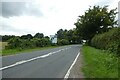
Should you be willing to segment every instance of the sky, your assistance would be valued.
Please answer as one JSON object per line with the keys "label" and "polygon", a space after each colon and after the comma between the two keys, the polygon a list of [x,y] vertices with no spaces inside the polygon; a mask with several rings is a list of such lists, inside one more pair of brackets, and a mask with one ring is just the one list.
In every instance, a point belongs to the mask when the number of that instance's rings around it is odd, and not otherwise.
{"label": "sky", "polygon": [[63,29],[67,29],[67,30],[75,28],[75,26],[74,24],[77,20],[78,16],[82,15],[89,7],[89,6],[100,5],[100,6],[109,5],[108,9],[113,9],[119,6],[118,5],[119,0],[1,0],[0,3],[0,10],[1,8],[0,15],[0,35],[14,35],[19,36],[23,35],[30,34],[34,35],[39,32],[39,33],[43,33],[45,36],[54,35],[58,30],[62,28]]}

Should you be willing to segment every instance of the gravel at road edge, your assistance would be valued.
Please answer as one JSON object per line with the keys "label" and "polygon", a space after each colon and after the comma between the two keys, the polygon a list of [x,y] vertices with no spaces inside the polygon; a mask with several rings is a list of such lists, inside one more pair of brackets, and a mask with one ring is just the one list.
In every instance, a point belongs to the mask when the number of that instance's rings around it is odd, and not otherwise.
{"label": "gravel at road edge", "polygon": [[82,51],[80,49],[80,54],[75,64],[71,70],[69,77],[70,78],[81,78],[81,79],[85,78],[83,73],[82,70],[83,62],[83,58]]}

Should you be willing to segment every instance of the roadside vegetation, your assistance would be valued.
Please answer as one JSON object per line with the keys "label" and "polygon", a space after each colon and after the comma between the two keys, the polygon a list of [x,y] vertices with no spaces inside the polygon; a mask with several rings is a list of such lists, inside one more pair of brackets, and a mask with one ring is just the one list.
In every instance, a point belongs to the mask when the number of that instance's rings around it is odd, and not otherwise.
{"label": "roadside vegetation", "polygon": [[84,14],[78,17],[77,22],[75,24],[77,32],[77,33],[81,39],[86,41],[85,45],[82,47],[82,51],[84,59],[83,72],[86,78],[90,79],[91,78],[118,78],[119,76],[118,72],[120,68],[119,64],[120,52],[120,29],[117,24],[117,21],[115,20],[116,14],[117,14],[116,9],[108,10],[108,6],[101,7],[99,6],[94,6],[92,7],[91,7],[87,10],[86,10]]}
{"label": "roadside vegetation", "polygon": [[96,48],[109,51],[110,52],[111,52],[120,56],[120,28],[114,28],[112,29],[107,32],[100,34],[94,36],[91,41],[91,45]]}
{"label": "roadside vegetation", "polygon": [[56,36],[57,34],[57,38],[58,40],[56,44],[54,43],[52,43],[52,42],[48,36],[44,36],[44,34],[42,33],[37,33],[33,36],[30,34],[20,36],[10,35],[5,35],[1,36],[2,38],[1,44],[2,50],[2,56],[14,54],[17,54],[23,52],[28,52],[36,50],[41,50],[50,48],[54,48],[55,47],[67,45],[80,43],[80,40],[77,39],[79,39],[77,35],[76,36],[76,32],[75,28],[74,30],[66,30],[60,29],[59,31],[58,29]]}
{"label": "roadside vegetation", "polygon": [[118,27],[117,22],[115,19],[117,14],[116,9],[114,9],[108,10],[108,6],[101,7],[99,6],[92,6],[94,7],[90,7],[88,10],[87,9],[83,15],[79,16],[78,17],[77,21],[73,24],[77,27],[76,28],[68,30],[59,29],[55,35],[57,35],[57,44],[53,44],[48,36],[44,36],[44,34],[42,33],[37,33],[33,36],[30,34],[19,36],[10,35],[6,35],[2,36],[2,40],[3,42],[7,42],[7,45],[3,51],[3,55],[17,54],[18,52],[27,51],[32,51],[38,49],[44,49],[53,47],[66,45],[73,44],[78,44],[82,43],[83,40],[87,42],[84,44],[88,46],[83,46],[82,51],[83,49],[84,63],[83,70],[85,77],[90,78],[118,78],[118,68],[120,69],[118,64],[118,60],[120,57],[120,27]]}
{"label": "roadside vegetation", "polygon": [[38,47],[27,49],[21,50],[14,48],[16,49],[3,49],[2,52],[1,56],[2,54],[2,56],[11,55],[19,54],[25,52],[31,52],[39,50],[43,50],[50,49],[58,47],[61,47],[59,46],[48,46],[46,47]]}
{"label": "roadside vegetation", "polygon": [[118,78],[118,70],[119,72],[118,67],[118,57],[115,57],[117,56],[113,54],[99,49],[95,49],[94,47],[84,46],[83,46],[82,50],[84,54],[83,53],[84,64],[83,69],[82,69],[86,78]]}

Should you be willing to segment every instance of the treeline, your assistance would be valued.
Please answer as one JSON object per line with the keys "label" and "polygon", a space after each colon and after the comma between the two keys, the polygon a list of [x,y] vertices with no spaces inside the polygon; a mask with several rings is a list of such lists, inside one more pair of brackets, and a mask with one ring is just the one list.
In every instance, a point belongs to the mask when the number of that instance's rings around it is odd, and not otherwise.
{"label": "treeline", "polygon": [[4,48],[7,49],[19,49],[19,50],[31,48],[39,47],[50,46],[51,44],[51,42],[48,36],[44,36],[44,34],[42,33],[37,33],[33,36],[30,34],[20,36],[8,35],[0,36],[2,37],[2,41],[4,42],[8,42],[8,45]]}
{"label": "treeline", "polygon": [[56,44],[61,45],[76,44],[80,44],[81,43],[81,39],[77,33],[77,30],[75,28],[73,29],[68,30],[64,29],[66,30],[61,29],[60,28],[57,32],[58,43]]}
{"label": "treeline", "polygon": [[90,7],[83,15],[79,16],[76,23],[75,24],[77,32],[77,33],[82,40],[86,40],[86,44],[90,46],[94,46],[96,48],[107,50],[109,51],[120,55],[120,29],[117,24],[117,21],[115,20],[116,14],[117,14],[116,9],[108,10],[108,6],[101,7],[99,6],[92,6],[94,7]]}
{"label": "treeline", "polygon": [[10,49],[15,49],[15,48],[20,50],[25,49],[39,47],[43,47],[51,45],[51,43],[49,39],[47,38],[39,38],[25,39],[21,39],[18,37],[14,37],[16,38],[12,38],[8,40],[8,46],[5,48]]}
{"label": "treeline", "polygon": [[52,43],[52,42],[48,36],[44,36],[44,34],[42,33],[37,33],[33,36],[30,34],[19,36],[11,35],[7,35],[1,36],[2,38],[2,42],[8,42],[8,45],[4,48],[7,49],[17,49],[21,50],[26,49],[38,47],[52,46],[56,46],[59,45],[57,46],[61,45],[59,46],[63,45],[76,44],[81,43],[81,41],[78,35],[77,34],[76,29],[67,30],[59,29],[55,35],[57,35],[57,41],[56,45],[55,43]]}
{"label": "treeline", "polygon": [[[20,36],[10,35],[0,35],[2,38],[2,42],[5,42],[12,38],[18,37],[17,38],[19,37],[21,39],[26,39],[39,38],[44,38],[44,35],[43,33],[37,33],[33,36],[30,34]],[[45,37],[49,38],[50,37],[46,36]]]}

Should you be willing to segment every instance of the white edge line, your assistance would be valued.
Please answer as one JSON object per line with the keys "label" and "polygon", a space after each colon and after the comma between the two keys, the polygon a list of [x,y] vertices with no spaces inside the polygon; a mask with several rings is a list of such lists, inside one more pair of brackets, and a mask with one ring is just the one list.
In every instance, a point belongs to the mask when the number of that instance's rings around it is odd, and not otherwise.
{"label": "white edge line", "polygon": [[64,77],[65,80],[67,80],[70,74],[70,72],[72,68],[75,64],[80,54],[80,52],[79,52],[76,57],[72,64],[68,70],[65,76]]}
{"label": "white edge line", "polygon": [[35,60],[40,58],[44,58],[56,53],[60,52],[61,51],[66,49],[62,49],[57,51],[51,52],[50,53],[40,56],[36,57],[26,60],[19,61],[13,64],[0,68],[0,71],[5,69],[19,65],[25,63]]}

